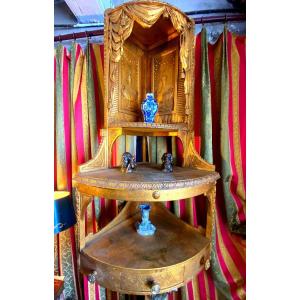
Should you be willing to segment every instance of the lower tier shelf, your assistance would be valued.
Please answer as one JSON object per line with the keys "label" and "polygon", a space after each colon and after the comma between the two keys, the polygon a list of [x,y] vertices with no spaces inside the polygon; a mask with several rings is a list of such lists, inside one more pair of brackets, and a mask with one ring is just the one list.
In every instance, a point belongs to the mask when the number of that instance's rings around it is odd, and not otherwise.
{"label": "lower tier shelf", "polygon": [[210,243],[208,239],[200,234],[199,230],[187,224],[168,211],[162,203],[151,203],[150,221],[157,227],[154,235],[145,237],[138,234],[136,230],[136,224],[141,218],[137,202],[129,202],[118,216],[106,227],[87,242],[80,255],[80,264],[81,272],[89,274],[96,270],[96,281],[101,285],[111,290],[128,294],[145,295],[150,295],[154,284],[160,287],[159,293],[165,293],[183,285],[201,270],[210,255]]}

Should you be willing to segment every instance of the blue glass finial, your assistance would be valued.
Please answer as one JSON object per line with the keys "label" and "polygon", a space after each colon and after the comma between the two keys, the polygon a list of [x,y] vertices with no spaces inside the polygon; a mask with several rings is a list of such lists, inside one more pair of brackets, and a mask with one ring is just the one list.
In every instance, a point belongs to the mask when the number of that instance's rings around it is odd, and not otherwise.
{"label": "blue glass finial", "polygon": [[141,211],[142,216],[142,220],[141,222],[137,224],[137,233],[143,236],[150,236],[154,234],[156,229],[156,228],[151,222],[149,219],[149,215],[150,211],[151,208],[149,204],[140,204],[139,207]]}

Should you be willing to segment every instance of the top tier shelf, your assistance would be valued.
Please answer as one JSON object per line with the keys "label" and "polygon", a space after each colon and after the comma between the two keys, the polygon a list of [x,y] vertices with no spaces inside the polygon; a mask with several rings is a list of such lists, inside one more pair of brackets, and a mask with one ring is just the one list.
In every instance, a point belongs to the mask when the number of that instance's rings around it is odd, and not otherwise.
{"label": "top tier shelf", "polygon": [[166,173],[161,171],[161,166],[147,163],[138,163],[137,169],[131,173],[122,173],[119,167],[104,169],[97,169],[77,174],[73,179],[75,185],[80,192],[91,195],[98,195],[110,199],[114,199],[130,201],[164,201],[184,199],[196,196],[202,193],[219,178],[218,172],[200,170],[193,168],[184,168],[175,166],[172,173]]}
{"label": "top tier shelf", "polygon": [[114,123],[109,126],[113,130],[119,130],[120,132],[119,134],[139,136],[178,136],[178,131],[183,130],[187,130],[186,124],[180,123],[171,123],[167,124],[159,123],[134,122],[133,122],[117,122],[119,123]]}

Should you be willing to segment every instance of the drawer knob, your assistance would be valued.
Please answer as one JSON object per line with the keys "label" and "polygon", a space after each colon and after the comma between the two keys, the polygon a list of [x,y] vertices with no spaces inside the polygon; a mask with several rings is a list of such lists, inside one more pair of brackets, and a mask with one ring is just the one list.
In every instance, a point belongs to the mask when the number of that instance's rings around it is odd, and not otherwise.
{"label": "drawer knob", "polygon": [[210,261],[208,258],[205,263],[205,270],[208,270],[210,267]]}
{"label": "drawer knob", "polygon": [[92,272],[92,273],[88,275],[88,281],[91,283],[95,283],[96,279],[97,272],[95,271]]}
{"label": "drawer knob", "polygon": [[157,283],[153,282],[152,286],[151,287],[151,291],[152,295],[156,295],[160,293],[160,285]]}
{"label": "drawer knob", "polygon": [[160,198],[160,194],[159,191],[154,191],[152,195],[154,199],[159,199]]}

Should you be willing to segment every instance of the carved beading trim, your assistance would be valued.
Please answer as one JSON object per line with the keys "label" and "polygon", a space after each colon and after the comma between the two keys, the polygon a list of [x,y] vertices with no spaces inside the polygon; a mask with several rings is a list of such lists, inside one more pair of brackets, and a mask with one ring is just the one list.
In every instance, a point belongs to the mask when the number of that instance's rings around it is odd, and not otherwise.
{"label": "carved beading trim", "polygon": [[81,196],[76,187],[75,190],[75,208],[76,218],[77,222],[75,226],[75,236],[77,248],[78,252],[80,249],[80,226],[81,220],[80,216],[81,210]]}
{"label": "carved beading trim", "polygon": [[162,182],[138,182],[122,181],[105,178],[102,179],[94,178],[75,177],[74,180],[78,183],[89,185],[102,188],[121,189],[136,190],[163,190],[185,188],[192,187],[204,184],[209,184],[215,182],[219,177],[218,173],[211,173],[207,175],[196,179]]}
{"label": "carved beading trim", "polygon": [[161,129],[172,129],[170,130],[187,129],[186,124],[182,123],[170,124],[156,123],[136,122],[113,122],[113,123],[109,125],[112,127],[123,127],[142,128]]}

